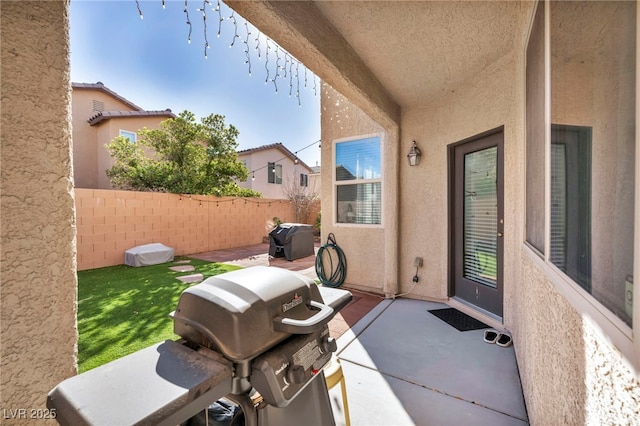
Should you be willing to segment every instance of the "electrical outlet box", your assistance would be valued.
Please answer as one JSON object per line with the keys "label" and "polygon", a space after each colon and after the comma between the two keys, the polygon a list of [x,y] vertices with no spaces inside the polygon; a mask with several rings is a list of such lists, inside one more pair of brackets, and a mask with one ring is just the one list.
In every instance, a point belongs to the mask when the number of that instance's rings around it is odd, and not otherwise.
{"label": "electrical outlet box", "polygon": [[414,266],[417,268],[421,268],[423,265],[423,258],[421,257],[416,257],[414,262]]}

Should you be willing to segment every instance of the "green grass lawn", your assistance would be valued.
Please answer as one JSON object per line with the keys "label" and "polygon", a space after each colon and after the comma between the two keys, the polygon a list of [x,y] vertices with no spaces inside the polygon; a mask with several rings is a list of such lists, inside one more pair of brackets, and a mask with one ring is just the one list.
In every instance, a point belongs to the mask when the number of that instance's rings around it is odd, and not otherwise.
{"label": "green grass lawn", "polygon": [[83,271],[78,271],[78,356],[79,372],[83,372],[164,340],[178,338],[173,332],[173,322],[168,316],[176,307],[181,292],[192,284],[184,284],[175,277],[201,272],[205,278],[239,268],[235,266],[204,261],[196,259],[190,259],[196,271],[183,273],[168,270],[170,266],[175,266],[175,262],[137,268],[124,265]]}

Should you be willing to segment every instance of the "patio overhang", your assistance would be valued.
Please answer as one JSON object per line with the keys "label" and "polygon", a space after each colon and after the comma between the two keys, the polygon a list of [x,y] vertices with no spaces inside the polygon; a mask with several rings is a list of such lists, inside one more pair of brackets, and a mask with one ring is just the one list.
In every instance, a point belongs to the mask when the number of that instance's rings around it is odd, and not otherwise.
{"label": "patio overhang", "polygon": [[400,106],[388,92],[350,44],[325,16],[314,2],[288,1],[247,1],[229,0],[227,4],[303,63],[323,80],[357,105],[366,113],[385,128],[399,126],[401,110]]}

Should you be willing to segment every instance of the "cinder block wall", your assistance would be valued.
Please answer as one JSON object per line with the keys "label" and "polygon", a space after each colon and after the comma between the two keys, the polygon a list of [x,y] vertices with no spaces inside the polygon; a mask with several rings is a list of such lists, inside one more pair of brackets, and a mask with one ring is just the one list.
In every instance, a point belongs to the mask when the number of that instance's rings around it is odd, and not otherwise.
{"label": "cinder block wall", "polygon": [[[284,222],[293,222],[295,218],[294,208],[287,200],[269,199],[247,199],[228,197],[182,196],[175,194],[110,190],[82,189],[76,188],[75,193],[77,224],[78,270],[82,270],[124,264],[124,250],[143,244],[161,243],[174,248],[176,255],[186,255],[220,249],[240,247],[260,243],[273,227],[273,218],[277,217]],[[309,220],[312,225],[315,220],[316,214],[310,214]]]}

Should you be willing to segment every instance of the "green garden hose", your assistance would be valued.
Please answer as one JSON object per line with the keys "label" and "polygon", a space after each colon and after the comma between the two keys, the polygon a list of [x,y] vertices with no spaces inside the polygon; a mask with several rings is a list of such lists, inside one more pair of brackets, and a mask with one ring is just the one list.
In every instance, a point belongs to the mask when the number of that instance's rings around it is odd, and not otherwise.
{"label": "green garden hose", "polygon": [[341,248],[337,245],[334,234],[329,233],[326,244],[320,247],[316,257],[315,265],[316,273],[321,282],[325,286],[335,288],[341,286],[346,278],[347,268],[347,262],[346,257]]}

